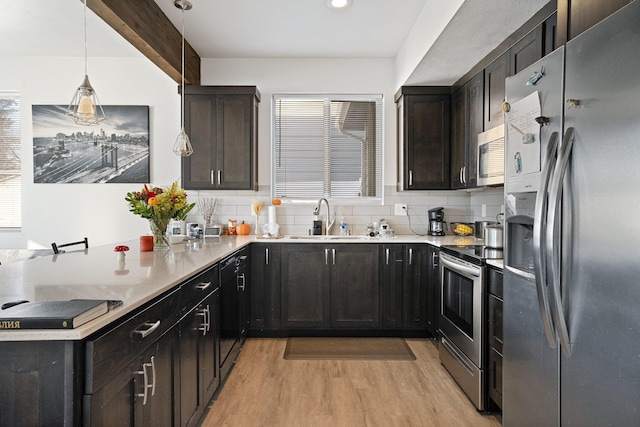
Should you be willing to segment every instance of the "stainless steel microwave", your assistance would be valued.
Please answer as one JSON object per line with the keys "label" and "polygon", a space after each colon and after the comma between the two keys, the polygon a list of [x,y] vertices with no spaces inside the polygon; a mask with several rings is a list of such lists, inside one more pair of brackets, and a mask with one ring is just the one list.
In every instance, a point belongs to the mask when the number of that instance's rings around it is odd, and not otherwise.
{"label": "stainless steel microwave", "polygon": [[504,184],[504,157],[505,149],[504,124],[498,126],[478,134],[477,155],[477,186],[487,186]]}

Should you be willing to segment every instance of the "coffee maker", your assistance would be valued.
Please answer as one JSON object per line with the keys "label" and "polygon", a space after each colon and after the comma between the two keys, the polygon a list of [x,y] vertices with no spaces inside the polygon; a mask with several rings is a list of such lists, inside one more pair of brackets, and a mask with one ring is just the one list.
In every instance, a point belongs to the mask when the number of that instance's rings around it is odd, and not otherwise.
{"label": "coffee maker", "polygon": [[434,236],[445,236],[444,227],[444,218],[443,207],[439,207],[428,210],[429,230],[428,234]]}

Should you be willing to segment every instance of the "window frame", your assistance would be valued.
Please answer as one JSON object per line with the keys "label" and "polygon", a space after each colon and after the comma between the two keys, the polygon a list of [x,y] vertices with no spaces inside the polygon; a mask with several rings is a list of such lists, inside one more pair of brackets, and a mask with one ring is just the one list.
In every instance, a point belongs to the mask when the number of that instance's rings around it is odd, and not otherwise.
{"label": "window frame", "polygon": [[[271,97],[271,140],[270,149],[271,171],[270,175],[271,179],[270,194],[272,198],[278,198],[285,204],[305,204],[316,203],[319,198],[323,197],[330,201],[332,205],[384,205],[384,136],[385,98],[382,93],[353,94],[347,93],[284,93],[273,93]],[[376,131],[376,139],[374,143],[376,165],[373,179],[376,183],[376,195],[372,196],[348,197],[341,197],[322,195],[306,197],[280,197],[276,193],[277,139],[277,103],[279,99],[292,100],[300,100],[315,101],[326,100],[330,102],[376,102],[376,117],[380,122],[375,124]],[[328,185],[328,181],[323,181],[323,188]]]}

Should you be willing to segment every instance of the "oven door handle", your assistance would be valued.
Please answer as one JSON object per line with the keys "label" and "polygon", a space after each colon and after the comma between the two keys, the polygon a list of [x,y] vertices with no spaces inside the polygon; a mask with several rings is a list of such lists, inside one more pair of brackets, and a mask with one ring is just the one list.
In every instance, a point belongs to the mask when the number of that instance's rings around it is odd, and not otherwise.
{"label": "oven door handle", "polygon": [[440,255],[440,260],[443,265],[457,271],[466,273],[471,275],[475,277],[481,277],[481,269],[474,268],[461,264],[453,262],[446,258]]}

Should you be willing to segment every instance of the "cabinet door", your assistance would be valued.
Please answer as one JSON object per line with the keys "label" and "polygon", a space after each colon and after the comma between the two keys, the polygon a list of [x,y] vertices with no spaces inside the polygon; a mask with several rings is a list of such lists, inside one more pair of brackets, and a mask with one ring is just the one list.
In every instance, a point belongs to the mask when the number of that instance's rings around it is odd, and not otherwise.
{"label": "cabinet door", "polygon": [[190,139],[194,151],[191,156],[182,158],[182,186],[187,189],[216,189],[217,160],[214,156],[217,134],[216,123],[214,122],[216,103],[216,96],[187,94],[184,100],[184,111],[185,129]]}
{"label": "cabinet door", "polygon": [[543,57],[555,50],[558,45],[557,42],[557,11],[544,21],[543,26],[543,36],[544,40],[543,45]]}
{"label": "cabinet door", "polygon": [[467,115],[468,137],[466,145],[467,155],[467,170],[465,174],[466,188],[475,188],[477,184],[478,165],[477,164],[477,152],[478,134],[484,131],[484,118],[483,114],[484,108],[484,71],[481,71],[468,82],[465,86],[467,89]]}
{"label": "cabinet door", "polygon": [[468,130],[467,110],[468,106],[467,97],[467,88],[465,84],[452,95],[452,123],[451,160],[451,188],[456,189],[465,188],[464,176],[465,168],[467,165],[467,142],[469,137]]}
{"label": "cabinet door", "polygon": [[504,120],[502,107],[505,97],[505,80],[509,73],[509,52],[507,51],[495,60],[485,68],[484,100],[485,104],[485,118],[484,129],[488,130],[499,125],[503,124]]}
{"label": "cabinet door", "polygon": [[515,75],[541,58],[543,54],[544,40],[543,25],[539,25],[511,47],[509,52],[510,56],[510,71],[509,75]]}
{"label": "cabinet door", "polygon": [[379,328],[379,268],[378,245],[358,244],[345,244],[343,245],[336,245],[330,249],[331,277],[331,327],[360,328]]}
{"label": "cabinet door", "polygon": [[451,189],[472,188],[477,187],[477,135],[483,131],[484,125],[483,109],[484,93],[484,71],[481,71],[452,95],[452,148]]}
{"label": "cabinet door", "polygon": [[409,329],[425,329],[427,325],[428,287],[428,249],[427,245],[421,244],[411,244],[406,246],[406,254],[405,252],[406,266],[404,296],[404,328]]}
{"label": "cabinet door", "polygon": [[329,293],[331,252],[329,248],[323,245],[313,244],[293,244],[282,247],[281,260],[281,328],[326,328],[330,326],[330,306]]}
{"label": "cabinet door", "polygon": [[252,158],[258,154],[253,151],[253,133],[252,126],[253,108],[252,97],[247,95],[218,95],[216,99],[215,118],[214,122],[216,127],[215,148],[212,153],[218,163],[214,173],[217,189],[253,189],[254,172],[253,168],[254,162]]}
{"label": "cabinet door", "polygon": [[[164,426],[172,426],[178,423],[178,411],[175,402],[179,401],[175,392],[179,379],[179,354],[177,348],[177,328],[173,328],[146,351],[138,361],[138,367],[147,372],[149,385],[147,389],[147,402],[144,404],[144,397],[136,396],[136,425],[159,427]],[[137,394],[144,394],[144,375],[136,374],[135,379],[135,389]],[[143,416],[138,417],[139,413]]]}
{"label": "cabinet door", "polygon": [[403,295],[404,273],[404,245],[400,244],[383,245],[380,259],[381,295],[381,328],[401,329],[403,321]]}
{"label": "cabinet door", "polygon": [[91,395],[90,411],[89,415],[91,425],[106,426],[172,426],[178,422],[177,417],[175,388],[178,381],[178,354],[176,346],[176,328],[170,330],[147,349],[130,364],[124,366],[121,370],[114,374],[106,384]]}
{"label": "cabinet door", "polygon": [[220,382],[216,357],[217,351],[216,320],[219,292],[215,291],[207,297],[187,314],[180,323],[180,426],[195,426]]}
{"label": "cabinet door", "polygon": [[435,336],[438,326],[438,322],[440,302],[440,293],[441,283],[439,271],[439,249],[428,244],[427,249],[427,261],[428,265],[427,274],[427,329],[431,334]]}
{"label": "cabinet door", "polygon": [[253,243],[251,249],[251,258],[250,321],[250,329],[259,330],[267,330],[278,329],[280,324],[280,244],[267,244]]}
{"label": "cabinet door", "polygon": [[404,163],[403,174],[404,190],[448,189],[450,184],[450,95],[404,95],[403,100],[403,136],[404,140],[402,158]]}

